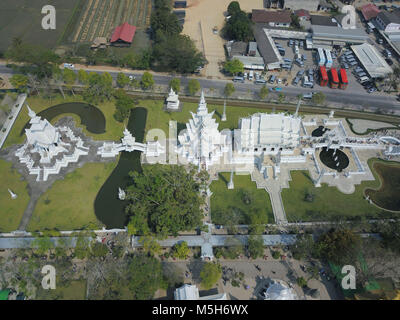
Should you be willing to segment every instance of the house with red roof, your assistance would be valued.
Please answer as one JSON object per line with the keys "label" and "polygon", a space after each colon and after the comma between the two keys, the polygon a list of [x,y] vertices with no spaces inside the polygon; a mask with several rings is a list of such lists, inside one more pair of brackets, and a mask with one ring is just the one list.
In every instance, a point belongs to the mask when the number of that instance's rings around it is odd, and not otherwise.
{"label": "house with red roof", "polygon": [[374,18],[376,18],[380,11],[374,4],[370,3],[363,6],[362,6],[360,10],[365,20],[368,21]]}
{"label": "house with red roof", "polygon": [[299,9],[299,10],[294,11],[294,14],[300,18],[298,19],[305,21],[309,21],[310,19],[310,14],[308,10],[303,9]]}
{"label": "house with red roof", "polygon": [[116,28],[112,36],[110,41],[111,45],[116,46],[121,46],[119,47],[127,46],[127,47],[131,45],[136,31],[136,27],[131,25],[128,23],[124,23]]}

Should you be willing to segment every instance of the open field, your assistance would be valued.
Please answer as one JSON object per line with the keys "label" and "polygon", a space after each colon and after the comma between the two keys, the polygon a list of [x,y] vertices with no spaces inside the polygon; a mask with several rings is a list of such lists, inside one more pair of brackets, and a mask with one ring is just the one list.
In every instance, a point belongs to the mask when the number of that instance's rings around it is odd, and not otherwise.
{"label": "open field", "polygon": [[36,298],[38,300],[86,300],[86,280],[73,280],[66,286],[57,286],[55,290],[44,290],[40,289]]}
{"label": "open field", "polygon": [[[292,180],[290,183],[290,189],[282,189],[282,197],[288,221],[320,221],[333,219],[337,218],[350,219],[358,217],[373,218],[379,218],[397,215],[378,208],[364,199],[364,191],[368,188],[376,189],[380,188],[380,179],[374,168],[375,163],[384,165],[386,162],[376,159],[370,159],[368,163],[371,168],[376,180],[363,182],[355,187],[355,192],[352,194],[345,194],[341,192],[336,188],[323,184],[321,188],[316,188],[306,171],[291,171]],[[307,195],[313,195],[313,201],[305,201]]]}
{"label": "open field", "polygon": [[[183,33],[190,36],[194,40],[197,47],[200,51],[204,53],[209,63],[205,68],[203,74],[208,77],[222,78],[222,75],[219,71],[219,63],[225,61],[224,40],[220,35],[212,33],[215,26],[220,30],[223,28],[225,19],[225,15],[224,15],[231,0],[187,0],[188,6],[186,10],[186,16]],[[240,2],[241,9],[247,12],[251,12],[252,9],[263,9],[263,0],[248,0]]]}
{"label": "open field", "polygon": [[[21,179],[21,177],[19,173],[11,168],[12,164],[3,160],[0,160],[0,171],[2,183],[0,185],[0,232],[7,232],[16,230],[18,227],[21,219],[29,201],[29,196],[27,188],[27,183]],[[9,189],[17,195],[17,199],[12,200],[8,190]]]}
{"label": "open field", "polygon": [[33,231],[47,229],[70,230],[81,229],[85,227],[99,227],[99,223],[95,215],[94,208],[94,202],[98,192],[104,183],[116,166],[118,161],[110,163],[89,163],[69,174],[62,180],[56,181],[52,187],[44,194],[39,199],[32,217],[28,226],[28,231]]}
{"label": "open field", "polygon": [[[273,223],[274,219],[269,195],[265,190],[256,188],[256,184],[251,181],[250,175],[234,175],[234,180],[235,190],[228,190],[227,185],[230,179],[230,173],[220,173],[218,181],[213,181],[210,188],[213,193],[211,200],[211,217],[214,224],[228,225],[230,221],[235,224],[251,224],[252,221],[256,221],[261,224]],[[252,215],[254,220],[251,219]]]}
{"label": "open field", "polygon": [[[113,101],[106,101],[97,107],[103,112],[106,119],[106,132],[103,134],[93,134],[87,131],[85,126],[81,125],[79,117],[73,114],[64,114],[57,117],[52,120],[53,124],[63,117],[68,116],[73,117],[77,126],[82,128],[84,133],[96,140],[118,140],[123,136],[124,124],[116,121],[113,117],[115,106]],[[83,102],[82,97],[77,95],[75,97],[66,95],[66,100],[61,95],[57,95],[54,99],[46,99],[36,96],[32,96],[27,99],[27,102],[31,109],[38,113],[52,106],[69,102]],[[25,135],[20,136],[21,131],[29,120],[29,116],[25,107],[19,115],[4,145],[4,149],[15,144],[22,144],[25,140]]]}
{"label": "open field", "polygon": [[[51,48],[55,47],[72,19],[74,14],[77,10],[78,5],[85,0],[51,0],[32,0],[28,1],[24,0],[0,0],[0,51],[5,51],[9,46],[14,38],[19,37],[24,41],[34,44],[39,44]],[[43,16],[41,12],[43,6],[52,4],[56,9],[56,30],[43,30],[41,24]]]}
{"label": "open field", "polygon": [[68,40],[71,42],[91,42],[97,37],[103,37],[110,38],[115,27],[125,22],[127,22],[135,26],[140,30],[144,30],[149,26],[152,7],[152,0],[86,0],[85,7],[81,10],[79,22],[76,25],[74,30]]}

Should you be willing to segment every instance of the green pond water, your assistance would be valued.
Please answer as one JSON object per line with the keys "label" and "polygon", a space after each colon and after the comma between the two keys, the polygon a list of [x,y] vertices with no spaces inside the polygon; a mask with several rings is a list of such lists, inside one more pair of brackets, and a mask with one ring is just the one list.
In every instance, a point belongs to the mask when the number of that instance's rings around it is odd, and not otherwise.
{"label": "green pond water", "polygon": [[[117,166],[99,191],[95,201],[95,213],[97,217],[102,223],[106,225],[107,229],[118,228],[122,228],[127,225],[128,219],[125,209],[127,202],[119,200],[118,195],[118,188],[124,189],[131,184],[131,179],[128,174],[132,171],[142,171],[141,162],[140,163],[141,152],[137,151],[133,152],[122,152]],[[142,143],[144,139],[145,126],[147,117],[147,110],[139,107],[132,110],[130,116],[127,128],[137,140],[135,141]]]}
{"label": "green pond water", "polygon": [[[105,132],[106,124],[106,120],[104,115],[102,111],[98,108],[89,104],[76,102],[66,103],[57,105],[49,108],[37,114],[37,115],[50,121],[55,118],[62,114],[72,113],[80,117],[81,124],[85,126],[90,133],[97,134],[101,134]],[[24,135],[26,129],[30,126],[28,122],[21,131],[20,135]]]}

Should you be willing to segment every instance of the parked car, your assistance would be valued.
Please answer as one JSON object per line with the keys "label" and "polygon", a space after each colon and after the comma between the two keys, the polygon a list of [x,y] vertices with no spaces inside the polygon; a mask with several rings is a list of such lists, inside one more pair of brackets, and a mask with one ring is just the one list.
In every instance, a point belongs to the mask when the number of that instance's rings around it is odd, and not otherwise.
{"label": "parked car", "polygon": [[233,80],[233,82],[239,82],[243,83],[245,82],[245,78],[241,76],[235,76]]}
{"label": "parked car", "polygon": [[298,82],[299,84],[300,79],[301,78],[297,76],[293,79],[292,84],[295,86],[297,86]]}
{"label": "parked car", "polygon": [[303,94],[303,99],[312,99],[312,97],[314,94],[314,92],[311,92]]}
{"label": "parked car", "polygon": [[68,69],[73,70],[75,69],[74,64],[66,63],[64,63],[64,68]]}
{"label": "parked car", "polygon": [[268,82],[264,79],[257,79],[255,82],[255,84],[265,84]]}
{"label": "parked car", "polygon": [[385,60],[388,64],[389,66],[393,65],[393,61],[389,58],[386,58]]}
{"label": "parked car", "polygon": [[276,80],[276,76],[275,75],[271,75],[269,81],[269,83],[273,84],[275,81]]}
{"label": "parked car", "polygon": [[297,74],[298,77],[302,77],[304,75],[305,71],[304,69],[300,69]]}
{"label": "parked car", "polygon": [[374,87],[367,90],[369,91],[366,92],[371,93],[375,92],[378,90]]}
{"label": "parked car", "polygon": [[343,63],[343,66],[345,69],[349,69],[349,65],[347,63]]}

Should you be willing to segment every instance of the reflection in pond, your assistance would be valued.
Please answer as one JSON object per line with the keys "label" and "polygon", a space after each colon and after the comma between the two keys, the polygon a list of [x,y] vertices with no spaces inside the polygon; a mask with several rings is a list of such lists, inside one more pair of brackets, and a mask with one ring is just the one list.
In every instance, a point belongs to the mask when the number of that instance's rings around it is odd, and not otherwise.
{"label": "reflection in pond", "polygon": [[322,151],[320,153],[320,159],[323,164],[330,168],[338,171],[339,172],[348,167],[349,163],[349,159],[348,157],[343,151],[336,149],[336,153],[334,149],[327,149],[325,146]]}
{"label": "reflection in pond", "polygon": [[[66,103],[57,105],[44,110],[37,115],[50,121],[55,118],[62,114],[74,114],[80,117],[81,124],[84,125],[89,132],[95,134],[100,134],[105,133],[106,124],[106,120],[104,115],[102,111],[98,108],[94,106],[85,103],[75,102],[70,103]],[[28,122],[21,131],[20,135],[25,135],[25,129],[30,126]]]}
{"label": "reflection in pond", "polygon": [[[132,152],[122,152],[117,166],[100,190],[97,196],[94,204],[96,216],[102,223],[106,225],[107,229],[118,228],[123,228],[127,223],[128,218],[125,212],[125,208],[127,202],[119,200],[118,195],[118,188],[126,189],[130,182],[129,172],[134,171],[142,171],[140,160],[141,152],[137,151]],[[135,141],[142,143],[144,139],[144,134],[147,115],[147,110],[143,108],[134,108],[131,112],[127,128],[137,140]]]}
{"label": "reflection in pond", "polygon": [[329,130],[331,129],[325,128],[324,126],[320,126],[312,132],[312,137],[321,137]]}

